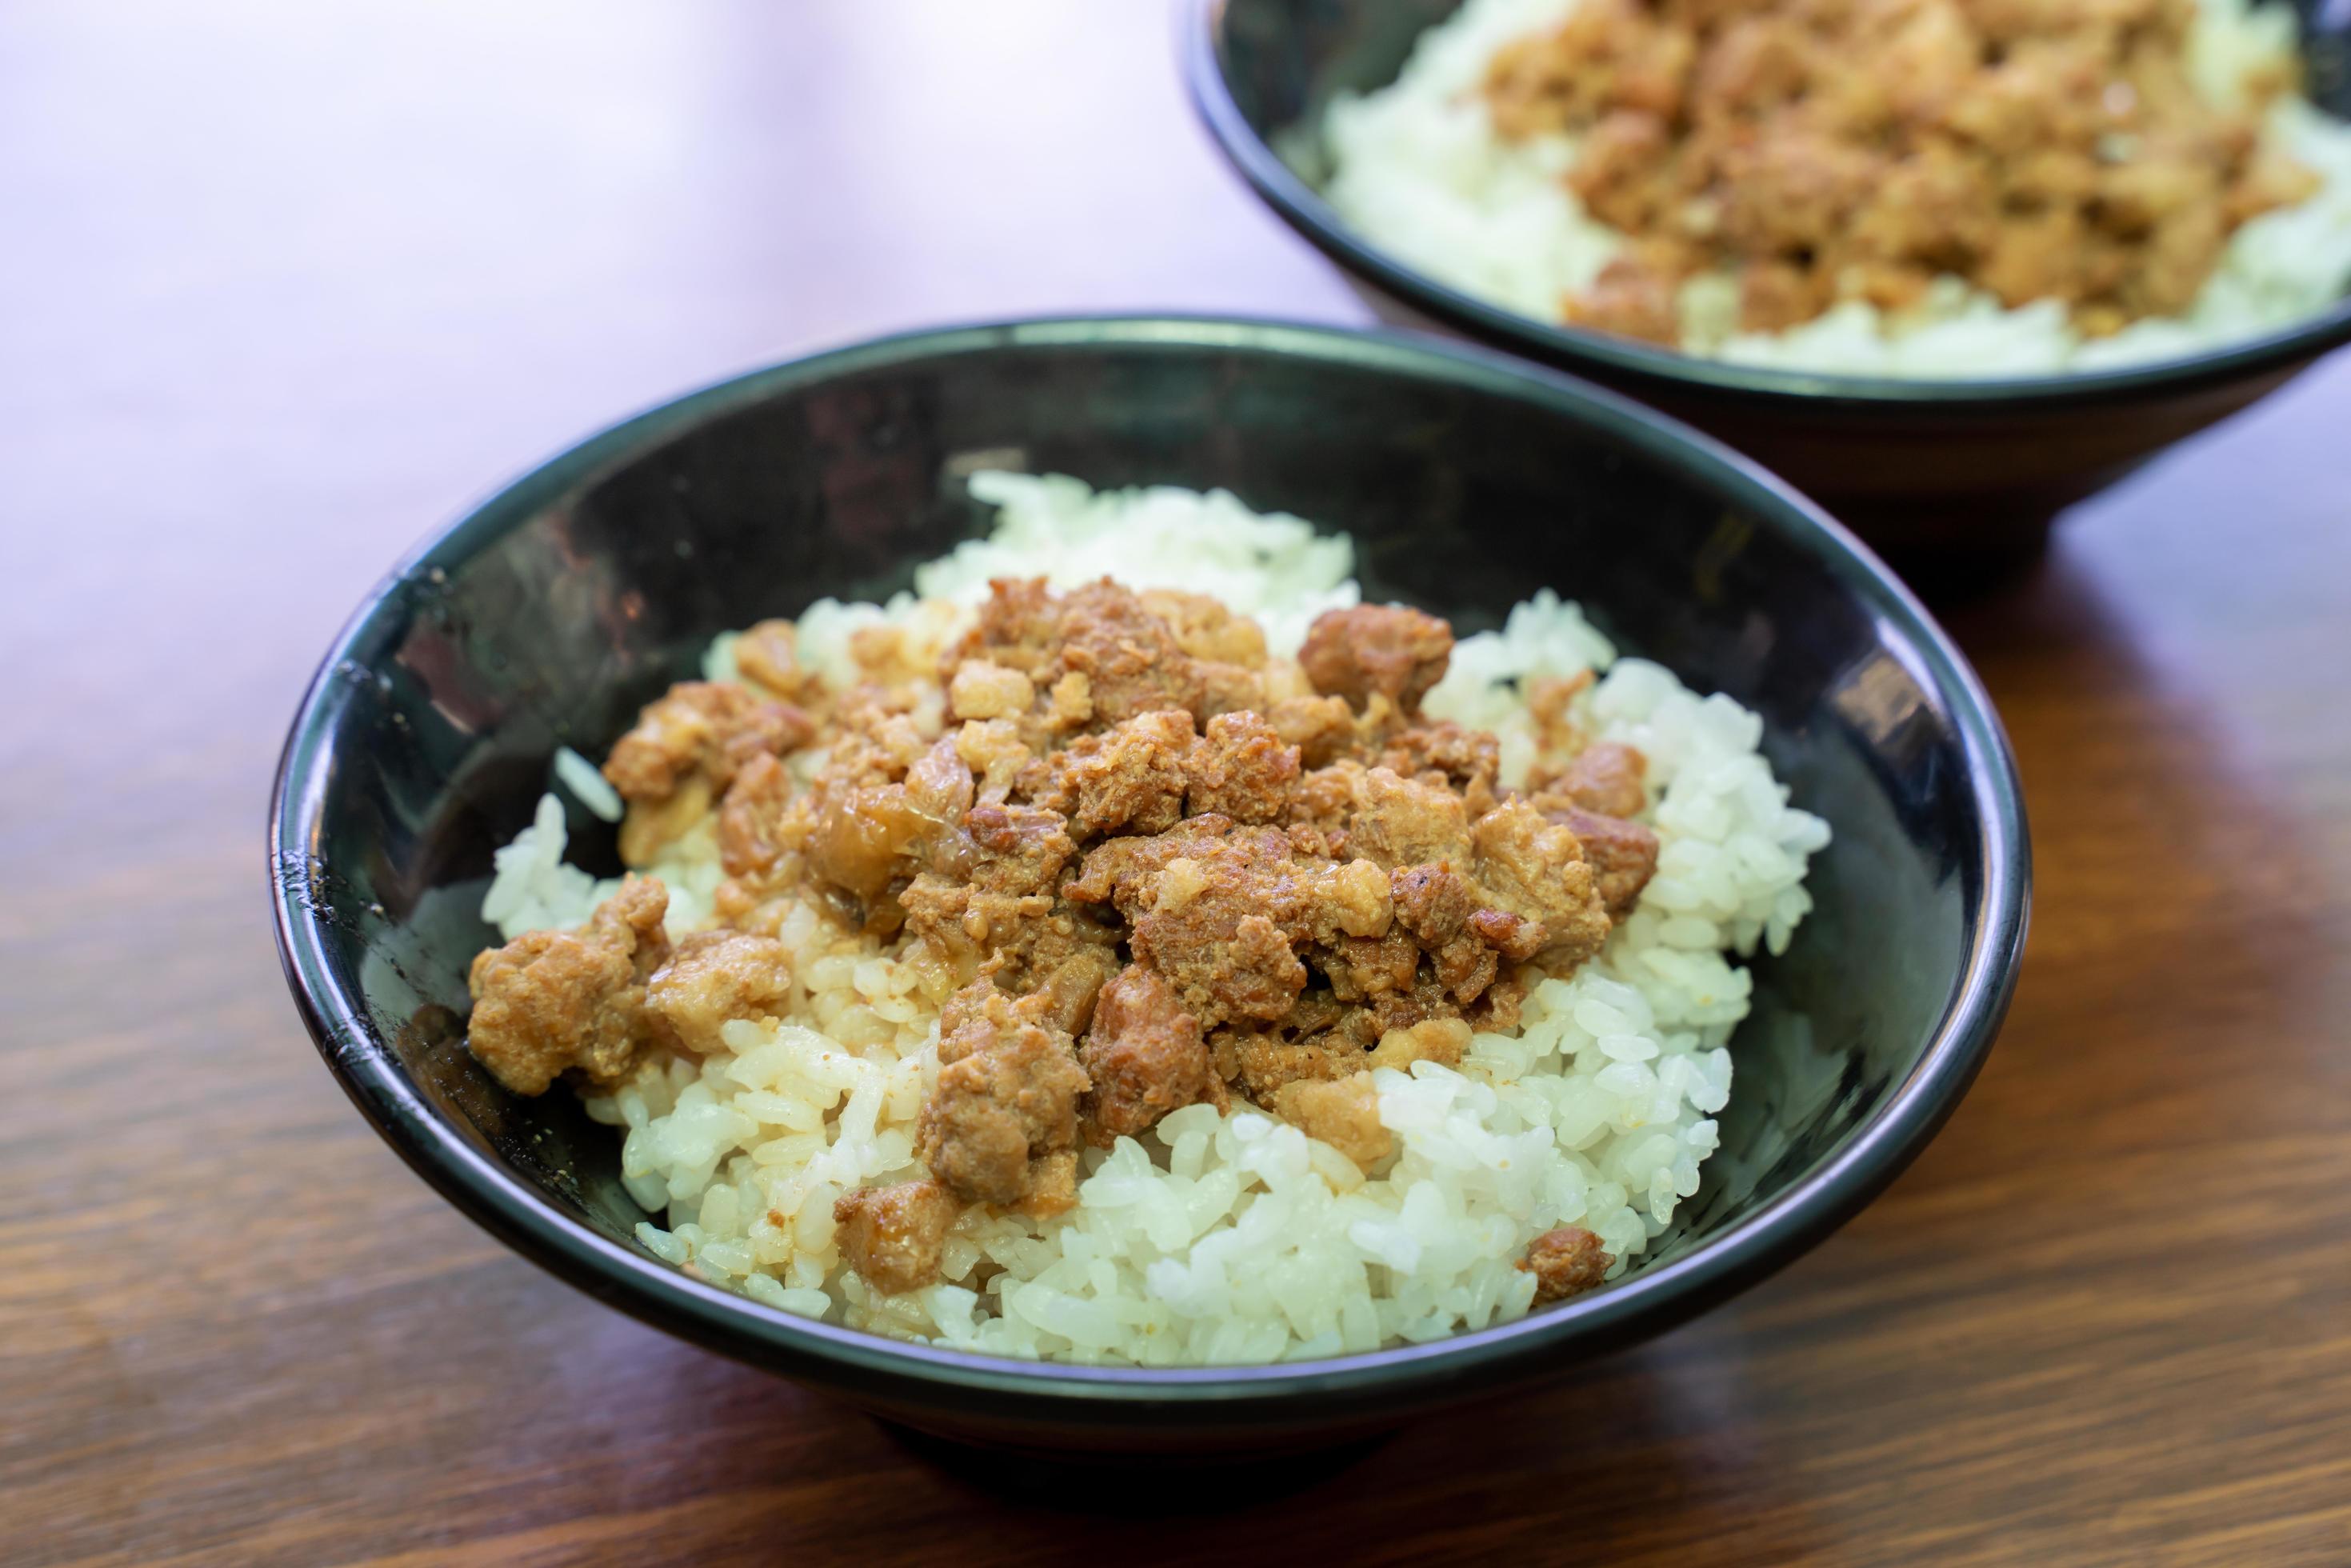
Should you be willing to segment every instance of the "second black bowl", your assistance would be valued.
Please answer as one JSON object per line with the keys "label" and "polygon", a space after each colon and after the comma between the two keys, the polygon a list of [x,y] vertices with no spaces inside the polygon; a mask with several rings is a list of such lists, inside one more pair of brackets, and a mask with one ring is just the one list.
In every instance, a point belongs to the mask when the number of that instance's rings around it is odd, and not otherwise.
{"label": "second black bowl", "polygon": [[[2297,326],[2189,357],[2114,370],[1999,380],[1937,381],[1833,376],[1730,364],[1526,317],[1437,281],[1360,237],[1273,149],[1287,141],[1318,141],[1311,131],[1335,96],[1369,91],[1394,80],[1419,35],[1457,11],[1463,0],[1186,0],[1185,67],[1196,107],[1220,148],[1274,212],[1339,265],[1384,318],[1402,325],[1437,326],[1607,384],[1681,418],[1749,454],[1821,501],[1927,587],[2036,549],[2055,512],[2125,476],[2159,450],[2266,395],[2351,336],[2351,299]],[[2351,110],[2343,24],[2304,16],[2308,89],[2332,112]]]}

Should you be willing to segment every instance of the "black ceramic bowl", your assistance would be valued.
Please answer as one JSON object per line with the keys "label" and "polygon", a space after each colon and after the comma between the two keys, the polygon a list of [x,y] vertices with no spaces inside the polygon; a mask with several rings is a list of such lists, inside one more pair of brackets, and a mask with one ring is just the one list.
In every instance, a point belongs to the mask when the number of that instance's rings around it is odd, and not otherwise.
{"label": "black ceramic bowl", "polygon": [[[270,818],[277,927],[291,989],[329,1066],[363,1113],[421,1175],[489,1230],[582,1290],[665,1329],[931,1431],[1049,1448],[1230,1450],[1400,1424],[1418,1412],[1545,1376],[1673,1325],[1738,1291],[1814,1244],[1899,1172],[1954,1107],[1987,1051],[2009,998],[2025,925],[2029,858],[2018,786],[1997,719],[1960,656],[1890,575],[1820,512],[1722,448],[1608,393],[1490,354],[1420,340],[1270,324],[1129,319],[1050,321],[904,336],[765,370],[653,410],[554,458],[434,538],[376,590],[329,653],[292,726]],[[612,1130],[590,1123],[569,1094],[511,1098],[474,1065],[461,1040],[468,959],[495,936],[476,916],[494,848],[528,821],[560,743],[597,755],[719,630],[799,611],[818,595],[882,597],[987,520],[962,481],[974,467],[1010,465],[1117,486],[1150,481],[1216,487],[1354,533],[1366,592],[1416,601],[1476,629],[1543,583],[1578,598],[1618,642],[1761,712],[1773,766],[1837,836],[1813,865],[1816,909],[1784,957],[1758,964],[1759,1005],[1736,1042],[1737,1086],[1702,1187],[1660,1245],[1619,1283],[1520,1322],[1421,1346],[1298,1365],[1159,1371],[1087,1369],[989,1359],[872,1337],[771,1310],[686,1276],[638,1247]],[[610,859],[611,830],[580,816],[574,843]]]}
{"label": "black ceramic bowl", "polygon": [[[1321,145],[1312,131],[1333,98],[1393,82],[1418,35],[1457,11],[1462,0],[1185,0],[1183,54],[1194,100],[1216,141],[1261,198],[1343,270],[1388,320],[1437,326],[1602,382],[1684,419],[1749,454],[1822,501],[1923,583],[2036,549],[2056,510],[2120,478],[2163,447],[2262,398],[2351,336],[2351,300],[2294,328],[2186,358],[2110,371],[1962,382],[1844,377],[1730,365],[1522,316],[1440,283],[1360,239],[1273,146]],[[2305,17],[2306,89],[2330,112],[2351,114],[2344,22],[2312,0],[2296,0]]]}

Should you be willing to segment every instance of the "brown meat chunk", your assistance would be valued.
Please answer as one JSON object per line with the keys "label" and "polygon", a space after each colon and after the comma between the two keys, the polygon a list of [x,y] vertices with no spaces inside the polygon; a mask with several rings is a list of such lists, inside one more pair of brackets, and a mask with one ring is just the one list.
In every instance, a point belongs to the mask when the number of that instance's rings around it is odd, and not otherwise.
{"label": "brown meat chunk", "polygon": [[[1181,707],[1203,721],[1220,709],[1208,702],[1209,684],[1200,661],[1182,649],[1165,622],[1149,612],[1132,592],[1106,579],[1073,591],[1064,600],[1061,669],[1087,675],[1096,722],[1113,724],[1146,713]],[[1221,695],[1225,702],[1249,694],[1228,689]]]}
{"label": "brown meat chunk", "polygon": [[1576,1226],[1561,1226],[1534,1239],[1517,1268],[1536,1277],[1537,1286],[1533,1304],[1543,1305],[1564,1300],[1599,1285],[1614,1260],[1594,1233]]}
{"label": "brown meat chunk", "polygon": [[1540,921],[1497,908],[1483,907],[1473,910],[1467,920],[1469,930],[1510,963],[1523,962],[1541,953],[1549,944],[1549,933]]}
{"label": "brown meat chunk", "polygon": [[835,1200],[833,1211],[841,1249],[851,1268],[875,1291],[887,1296],[920,1289],[938,1280],[945,1240],[965,1207],[953,1192],[935,1180],[914,1180],[888,1186],[852,1189]]}
{"label": "brown meat chunk", "polygon": [[1599,951],[1612,925],[1590,867],[1584,861],[1580,841],[1572,831],[1550,822],[1528,802],[1515,800],[1484,815],[1472,824],[1470,873],[1492,906],[1541,924],[1548,940],[1541,955],[1555,967],[1576,965]]}
{"label": "brown meat chunk", "polygon": [[[973,658],[1020,674],[1050,695],[1048,712],[1036,720],[1044,728],[1066,732],[1088,726],[1107,727],[1150,713],[1181,709],[1201,722],[1221,711],[1262,706],[1262,682],[1254,665],[1262,659],[1261,637],[1254,642],[1229,613],[1212,614],[1194,596],[1164,594],[1150,601],[1107,578],[1057,595],[1040,580],[997,580],[969,632],[947,655],[949,673]],[[1208,649],[1238,658],[1205,657],[1190,650],[1154,604],[1176,616],[1194,649]]]}
{"label": "brown meat chunk", "polygon": [[816,678],[797,661],[796,627],[787,620],[768,620],[757,623],[742,633],[733,648],[736,665],[744,681],[764,695],[784,702],[802,701]]}
{"label": "brown meat chunk", "polygon": [[1981,285],[2012,308],[2046,297],[2072,300],[2080,296],[2078,256],[2091,246],[2080,213],[2070,205],[2052,205],[2005,223],[1989,248],[1979,275]]}
{"label": "brown meat chunk", "polygon": [[467,981],[475,1004],[468,1024],[468,1044],[475,1057],[510,1092],[526,1095],[542,1094],[558,1075],[575,1069],[593,1083],[609,1087],[628,1076],[641,1051],[660,1041],[645,1008],[646,981],[670,956],[663,924],[668,895],[660,881],[631,876],[579,932],[533,931],[475,957]]}
{"label": "brown meat chunk", "polygon": [[[1780,332],[1814,318],[1834,301],[1829,280],[1791,262],[1761,259],[1742,268],[1739,281],[1739,326],[1743,332]],[[1859,290],[1860,296],[1885,309],[1897,308],[1914,302],[1932,276],[1916,268],[1899,268],[1884,264],[1856,265],[1846,276],[1869,279]]]}
{"label": "brown meat chunk", "polygon": [[1193,746],[1184,764],[1186,782],[1186,807],[1190,814],[1217,813],[1242,823],[1263,824],[1284,820],[1301,770],[1299,747],[1285,745],[1271,725],[1254,712],[1221,713],[1208,721],[1204,737]]}
{"label": "brown meat chunk", "polygon": [[1801,127],[1775,128],[1724,148],[1717,193],[1721,201],[1720,233],[1743,252],[1764,256],[1823,249],[1842,231],[1884,172],[1880,161],[1862,149]]}
{"label": "brown meat chunk", "polygon": [[627,949],[641,971],[647,973],[667,958],[669,948],[664,925],[668,901],[666,889],[660,880],[628,874],[618,888],[593,911],[583,933],[593,939]]}
{"label": "brown meat chunk", "polygon": [[1345,856],[1345,836],[1343,829],[1335,832],[1312,824],[1292,822],[1285,826],[1284,831],[1291,842],[1293,853],[1302,858],[1338,862]]}
{"label": "brown meat chunk", "polygon": [[1013,1001],[987,979],[965,990],[942,1015],[941,1071],[918,1124],[918,1148],[935,1177],[964,1199],[1011,1206],[1029,1200],[1034,1185],[1050,1193],[1057,1183],[1053,1156],[1073,1152],[1078,1137],[1078,1100],[1091,1087],[1067,1033],[1022,1016]]}
{"label": "brown meat chunk", "polygon": [[1137,596],[1144,608],[1165,622],[1180,649],[1196,659],[1247,669],[1262,666],[1268,653],[1263,633],[1255,620],[1236,614],[1214,596],[1173,590],[1143,590]]}
{"label": "brown meat chunk", "polygon": [[1395,1152],[1394,1135],[1378,1120],[1378,1098],[1368,1071],[1358,1071],[1346,1078],[1328,1081],[1297,1080],[1282,1085],[1274,1093],[1269,1109],[1311,1137],[1326,1143],[1365,1171]]}
{"label": "brown meat chunk", "polygon": [[677,941],[667,961],[653,972],[645,987],[644,1008],[676,1046],[699,1056],[724,1050],[719,1030],[729,1020],[777,1015],[788,1005],[790,996],[791,967],[789,950],[776,938],[730,930],[696,931]]}
{"label": "brown meat chunk", "polygon": [[1496,804],[1495,788],[1499,769],[1499,743],[1492,732],[1468,728],[1450,721],[1420,721],[1390,734],[1382,743],[1374,762],[1403,776],[1442,784],[1463,794],[1466,811],[1473,818]]}
{"label": "brown meat chunk", "polygon": [[781,859],[794,845],[791,778],[783,764],[771,755],[762,753],[751,758],[737,771],[721,805],[717,829],[721,865],[730,877],[756,877],[773,872]]}
{"label": "brown meat chunk", "polygon": [[1365,769],[1359,762],[1344,760],[1301,774],[1293,794],[1289,821],[1293,824],[1311,825],[1342,836],[1347,831],[1362,790]]}
{"label": "brown meat chunk", "polygon": [[[1594,683],[1594,674],[1587,668],[1569,676],[1538,676],[1523,684],[1523,694],[1530,714],[1535,723],[1539,748],[1551,752],[1579,742],[1580,731],[1572,712],[1574,699]],[[1552,772],[1544,772],[1541,777],[1552,777]]]}
{"label": "brown meat chunk", "polygon": [[1081,841],[1119,832],[1148,834],[1165,831],[1182,819],[1187,782],[1186,762],[1195,744],[1194,722],[1189,712],[1173,710],[1144,713],[1097,735],[1083,737],[1049,760],[1033,797],[1038,805],[1068,813],[1073,836]]}
{"label": "brown meat chunk", "polygon": [[966,816],[966,827],[977,855],[967,874],[974,886],[1006,894],[1030,894],[1050,891],[1076,851],[1065,820],[1053,811],[1021,806],[982,804],[972,807]]}
{"label": "brown meat chunk", "polygon": [[1802,25],[1790,18],[1769,16],[1740,16],[1717,32],[1696,60],[1695,90],[1700,103],[1747,117],[1761,116],[1799,98],[1809,85],[1811,47]]}
{"label": "brown meat chunk", "polygon": [[899,894],[897,903],[910,932],[924,941],[967,982],[987,964],[1000,966],[999,981],[1013,987],[1033,984],[1089,947],[1113,942],[1116,934],[1098,927],[1089,913],[1072,909],[1056,895],[1056,886],[1076,851],[1063,818],[1058,813],[1028,806],[980,803],[967,812],[963,837],[969,856],[947,872],[925,871]]}
{"label": "brown meat chunk", "polygon": [[1052,920],[1056,903],[1050,894],[994,894],[950,877],[925,872],[898,894],[895,901],[909,934],[929,945],[960,981],[969,983],[991,962],[1024,952]]}
{"label": "brown meat chunk", "polygon": [[1344,697],[1360,712],[1375,694],[1386,696],[1407,713],[1416,711],[1423,695],[1442,678],[1448,665],[1454,638],[1448,622],[1409,607],[1364,605],[1323,612],[1311,625],[1300,653],[1300,664],[1317,692]]}
{"label": "brown meat chunk", "polygon": [[1497,978],[1501,960],[1526,961],[1549,946],[1549,935],[1541,921],[1489,906],[1483,894],[1468,878],[1441,863],[1398,868],[1390,878],[1395,925],[1409,935],[1427,953],[1436,979],[1456,1001],[1466,1004],[1481,995]]}
{"label": "brown meat chunk", "polygon": [[1910,264],[1930,271],[1969,267],[1996,236],[2001,214],[2001,194],[1985,162],[1949,141],[1932,141],[1893,165],[1862,203],[1844,240],[1873,259]]}
{"label": "brown meat chunk", "polygon": [[1653,177],[1656,164],[1669,155],[1671,126],[1656,113],[1635,110],[1618,110],[1603,116],[1589,131],[1567,176],[1567,183],[1594,217],[1605,224],[1630,233],[1647,232],[1667,217],[1671,191]]}
{"label": "brown meat chunk", "polygon": [[1412,1030],[1428,1021],[1458,1019],[1463,1010],[1447,991],[1424,967],[1409,988],[1395,989],[1371,998],[1366,1009],[1368,1029],[1374,1040],[1385,1038],[1390,1032]]}
{"label": "brown meat chunk", "polygon": [[977,656],[1029,676],[1039,686],[1050,686],[1061,638],[1061,603],[1044,578],[991,580],[989,596],[978,606],[974,625],[946,655],[941,679],[949,680],[965,661]]}
{"label": "brown meat chunk", "polygon": [[938,1019],[939,1040],[935,1053],[942,1066],[952,1064],[975,1051],[991,1046],[1002,1027],[1021,1021],[1015,1010],[1016,999],[987,979],[967,983],[949,995],[941,1006]]}
{"label": "brown meat chunk", "polygon": [[1357,803],[1349,820],[1350,850],[1388,868],[1421,864],[1467,864],[1471,848],[1464,800],[1439,785],[1405,778],[1389,768],[1374,768],[1363,776],[1357,793]]}
{"label": "brown meat chunk", "polygon": [[2230,229],[2221,211],[2208,202],[2168,215],[2156,225],[2140,248],[2141,264],[2137,273],[2117,294],[2116,305],[2130,316],[2169,316],[2185,312],[2195,301],[2227,242]]}
{"label": "brown meat chunk", "polygon": [[1202,695],[1194,711],[1205,720],[1224,713],[1263,710],[1268,705],[1265,675],[1260,669],[1205,659],[1195,662]]}
{"label": "brown meat chunk", "polygon": [[1236,1031],[1231,1040],[1236,1074],[1249,1098],[1263,1108],[1274,1109],[1280,1092],[1288,1085],[1306,1082],[1332,1082],[1346,1078],[1364,1068],[1365,1050],[1350,1036],[1334,1029],[1301,1040],[1290,1040],[1270,1032]]}
{"label": "brown meat chunk", "polygon": [[1193,855],[1176,854],[1138,879],[1119,905],[1130,921],[1130,942],[1136,959],[1157,969],[1176,985],[1184,1006],[1207,1026],[1231,1019],[1279,1019],[1289,1013],[1308,977],[1281,929],[1262,912],[1290,889],[1291,858],[1286,834],[1205,840]]}
{"label": "brown meat chunk", "polygon": [[1561,318],[1567,324],[1629,339],[1673,346],[1682,335],[1677,295],[1685,274],[1637,254],[1616,256],[1604,265],[1592,285],[1561,301]]}
{"label": "brown meat chunk", "polygon": [[1334,994],[1344,1002],[1360,1002],[1374,999],[1392,992],[1409,991],[1422,965],[1423,949],[1412,935],[1400,925],[1376,936],[1345,937],[1331,944],[1322,967]]}
{"label": "brown meat chunk", "polygon": [[1661,847],[1656,834],[1647,825],[1573,808],[1560,814],[1545,812],[1547,818],[1574,831],[1587,863],[1593,867],[1598,895],[1614,921],[1630,914],[1656,869]]}
{"label": "brown meat chunk", "polygon": [[1504,45],[1489,64],[1486,89],[1498,128],[1509,138],[1553,132],[1583,123],[1605,106],[1617,104],[1670,116],[1680,108],[1681,81],[1689,69],[1689,39],[1631,0],[1592,0],[1573,9],[1556,35],[1536,35]]}
{"label": "brown meat chunk", "polygon": [[1076,1037],[1087,1033],[1098,1009],[1104,988],[1120,969],[1117,960],[1110,946],[1081,946],[1045,973],[1038,987],[1020,998],[1020,1010],[1047,1028]]}
{"label": "brown meat chunk", "polygon": [[671,795],[689,774],[701,772],[713,792],[724,790],[740,767],[760,753],[783,754],[807,743],[815,730],[806,713],[788,703],[766,700],[747,687],[726,683],[687,682],[674,685],[665,695],[643,708],[637,725],[615,744],[601,771],[620,793],[630,801],[657,801]]}
{"label": "brown meat chunk", "polygon": [[[1538,804],[1571,806],[1601,815],[1622,818],[1635,817],[1646,808],[1646,758],[1635,747],[1614,742],[1596,742],[1585,747],[1559,773],[1541,785]],[[1556,803],[1541,797],[1559,796]]]}
{"label": "brown meat chunk", "polygon": [[1080,1051],[1080,1061],[1093,1086],[1084,1107],[1097,1144],[1108,1147],[1116,1136],[1140,1134],[1170,1112],[1214,1096],[1220,1088],[1198,1019],[1184,1009],[1173,986],[1155,971],[1132,965],[1102,988],[1091,1028]]}
{"label": "brown meat chunk", "polygon": [[1466,878],[1440,864],[1397,869],[1391,880],[1396,926],[1409,933],[1429,955],[1437,979],[1459,1000],[1474,999],[1495,978],[1499,962],[1494,950],[1469,929],[1469,917],[1479,907],[1475,891]]}
{"label": "brown meat chunk", "polygon": [[1113,904],[1130,921],[1134,956],[1163,973],[1176,988],[1184,1007],[1209,1028],[1232,1019],[1275,1021],[1288,1015],[1308,979],[1297,948],[1384,930],[1388,920],[1384,880],[1374,866],[1300,857],[1287,831],[1272,828],[1238,828],[1225,818],[1203,815],[1154,838],[1114,840],[1090,852],[1080,875],[1064,890],[1072,900]]}
{"label": "brown meat chunk", "polygon": [[1475,1032],[1508,1033],[1519,1030],[1529,984],[1522,972],[1506,972],[1465,1012],[1464,1020]]}
{"label": "brown meat chunk", "polygon": [[1287,696],[1271,703],[1265,717],[1281,741],[1300,749],[1302,768],[1322,768],[1334,762],[1355,744],[1357,734],[1353,709],[1343,696]]}
{"label": "brown meat chunk", "polygon": [[1178,921],[1155,924],[1148,936],[1138,926],[1134,944],[1139,956],[1178,970],[1202,974],[1209,964],[1225,967],[1222,992],[1231,999],[1230,1011],[1236,1015],[1271,1019],[1286,1015],[1305,986],[1308,974],[1280,928],[1263,915],[1242,915],[1228,940],[1215,945],[1195,946],[1193,930]]}

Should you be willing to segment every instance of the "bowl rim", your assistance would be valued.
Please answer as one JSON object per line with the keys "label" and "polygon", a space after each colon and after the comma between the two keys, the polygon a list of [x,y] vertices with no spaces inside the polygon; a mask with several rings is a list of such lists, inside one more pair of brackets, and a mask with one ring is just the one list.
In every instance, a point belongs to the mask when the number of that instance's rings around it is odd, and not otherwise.
{"label": "bowl rim", "polygon": [[[1322,1405],[1403,1409],[1405,1401],[1446,1402],[1510,1367],[1529,1371],[1660,1332],[1798,1257],[1856,1211],[1907,1165],[1955,1107],[1987,1055],[2012,995],[2028,922],[2032,864],[2022,794],[2007,738],[1977,675],[1914,597],[1865,547],[1795,490],[1709,437],[1614,393],[1491,350],[1405,331],[1349,329],[1259,319],[1153,315],[1047,318],[928,329],[853,343],[742,373],[653,406],[554,455],[428,537],[368,593],[325,653],[293,717],[272,789],[267,837],[274,930],[288,987],[323,1059],[355,1104],[403,1159],[456,1207],[519,1252],[611,1305],[736,1358],[874,1398],[940,1405],[983,1394],[1047,1419],[1116,1424],[1118,1406],[1147,1395],[1156,1416],[1177,1424],[1239,1420],[1307,1396]],[[1965,758],[1982,894],[1946,1009],[1912,1068],[1871,1114],[1783,1191],[1681,1256],[1544,1312],[1416,1345],[1274,1364],[1141,1368],[1019,1361],[883,1338],[766,1307],[600,1235],[558,1210],[435,1114],[365,1020],[364,998],[335,975],[310,883],[324,869],[312,852],[335,760],[326,737],[358,691],[340,673],[350,657],[399,622],[412,584],[460,561],[588,479],[705,423],[789,391],[887,367],[1007,350],[1138,348],[1240,352],[1374,370],[1527,402],[1678,469],[1779,530],[1867,606],[1889,645],[1907,654],[1950,713]]]}
{"label": "bowl rim", "polygon": [[1730,363],[1525,316],[1438,280],[1357,235],[1325,200],[1279,157],[1242,114],[1225,69],[1223,19],[1231,0],[1178,0],[1180,60],[1192,104],[1219,151],[1259,199],[1332,262],[1446,327],[1556,365],[1606,376],[1642,378],[1660,388],[1734,395],[1761,403],[1863,414],[1930,411],[1992,415],[2048,410],[2052,404],[2097,404],[2189,392],[2291,367],[2351,340],[2351,294],[2306,320],[2203,350],[2105,369],[2035,375],[1956,379],[1848,375]]}

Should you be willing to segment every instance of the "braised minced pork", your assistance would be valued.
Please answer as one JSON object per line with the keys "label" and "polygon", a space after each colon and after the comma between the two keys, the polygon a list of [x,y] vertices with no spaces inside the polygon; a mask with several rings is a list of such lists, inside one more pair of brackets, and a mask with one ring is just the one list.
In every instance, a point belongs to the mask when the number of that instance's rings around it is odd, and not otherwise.
{"label": "braised minced pork", "polygon": [[1563,301],[1569,321],[1671,345],[1680,339],[1679,286],[1696,274],[1727,269],[1737,279],[1740,328],[1768,333],[1802,323],[1845,298],[1896,310],[1917,302],[1938,275],[1955,275],[2012,307],[2053,298],[2086,335],[2109,334],[2140,317],[2178,315],[2193,304],[2233,231],[2251,216],[2309,195],[2318,182],[2307,169],[2258,149],[2262,101],[2290,81],[2253,82],[2241,108],[2217,108],[2194,89],[2187,58],[2193,0],[1582,0],[1561,26],[1510,42],[1492,58],[1483,88],[1497,130],[1508,140],[1565,131],[1581,138],[1564,179],[1589,213],[1633,239],[1590,287]]}
{"label": "braised minced pork", "polygon": [[1561,1301],[1598,1285],[1614,1260],[1595,1234],[1580,1227],[1569,1226],[1553,1228],[1534,1239],[1517,1268],[1536,1277],[1537,1284],[1534,1303],[1541,1305]]}
{"label": "braised minced pork", "polygon": [[[844,1194],[834,1209],[845,1256],[876,1290],[898,1292],[929,1282],[957,1215],[975,1203],[1048,1217],[1075,1203],[1079,1148],[1142,1134],[1182,1106],[1247,1097],[1371,1167],[1393,1153],[1369,1072],[1421,1061],[1458,1063],[1473,1028],[1511,1028],[1531,979],[1570,971],[1595,951],[1656,868],[1656,836],[1628,817],[1645,805],[1639,754],[1595,746],[1521,798],[1500,787],[1496,737],[1417,712],[1453,646],[1445,621],[1397,606],[1355,606],[1318,619],[1295,665],[1270,659],[1256,624],[1196,594],[1134,593],[1107,580],[1061,594],[1040,580],[1001,580],[933,676],[882,638],[861,653],[870,679],[835,693],[801,666],[789,625],[763,622],[737,648],[746,687],[688,682],[648,707],[607,768],[637,810],[675,813],[686,791],[716,813],[723,883],[716,928],[667,941],[660,883],[633,877],[580,933],[531,933],[476,961],[474,1049],[509,1088],[536,1093],[566,1071],[610,1084],[648,1050],[710,1052],[727,1019],[782,1012],[792,978],[777,925],[794,900],[819,907],[841,929],[903,944],[940,986],[938,1070],[918,1126],[925,1179]],[[821,766],[789,761],[802,747],[822,748]]]}

